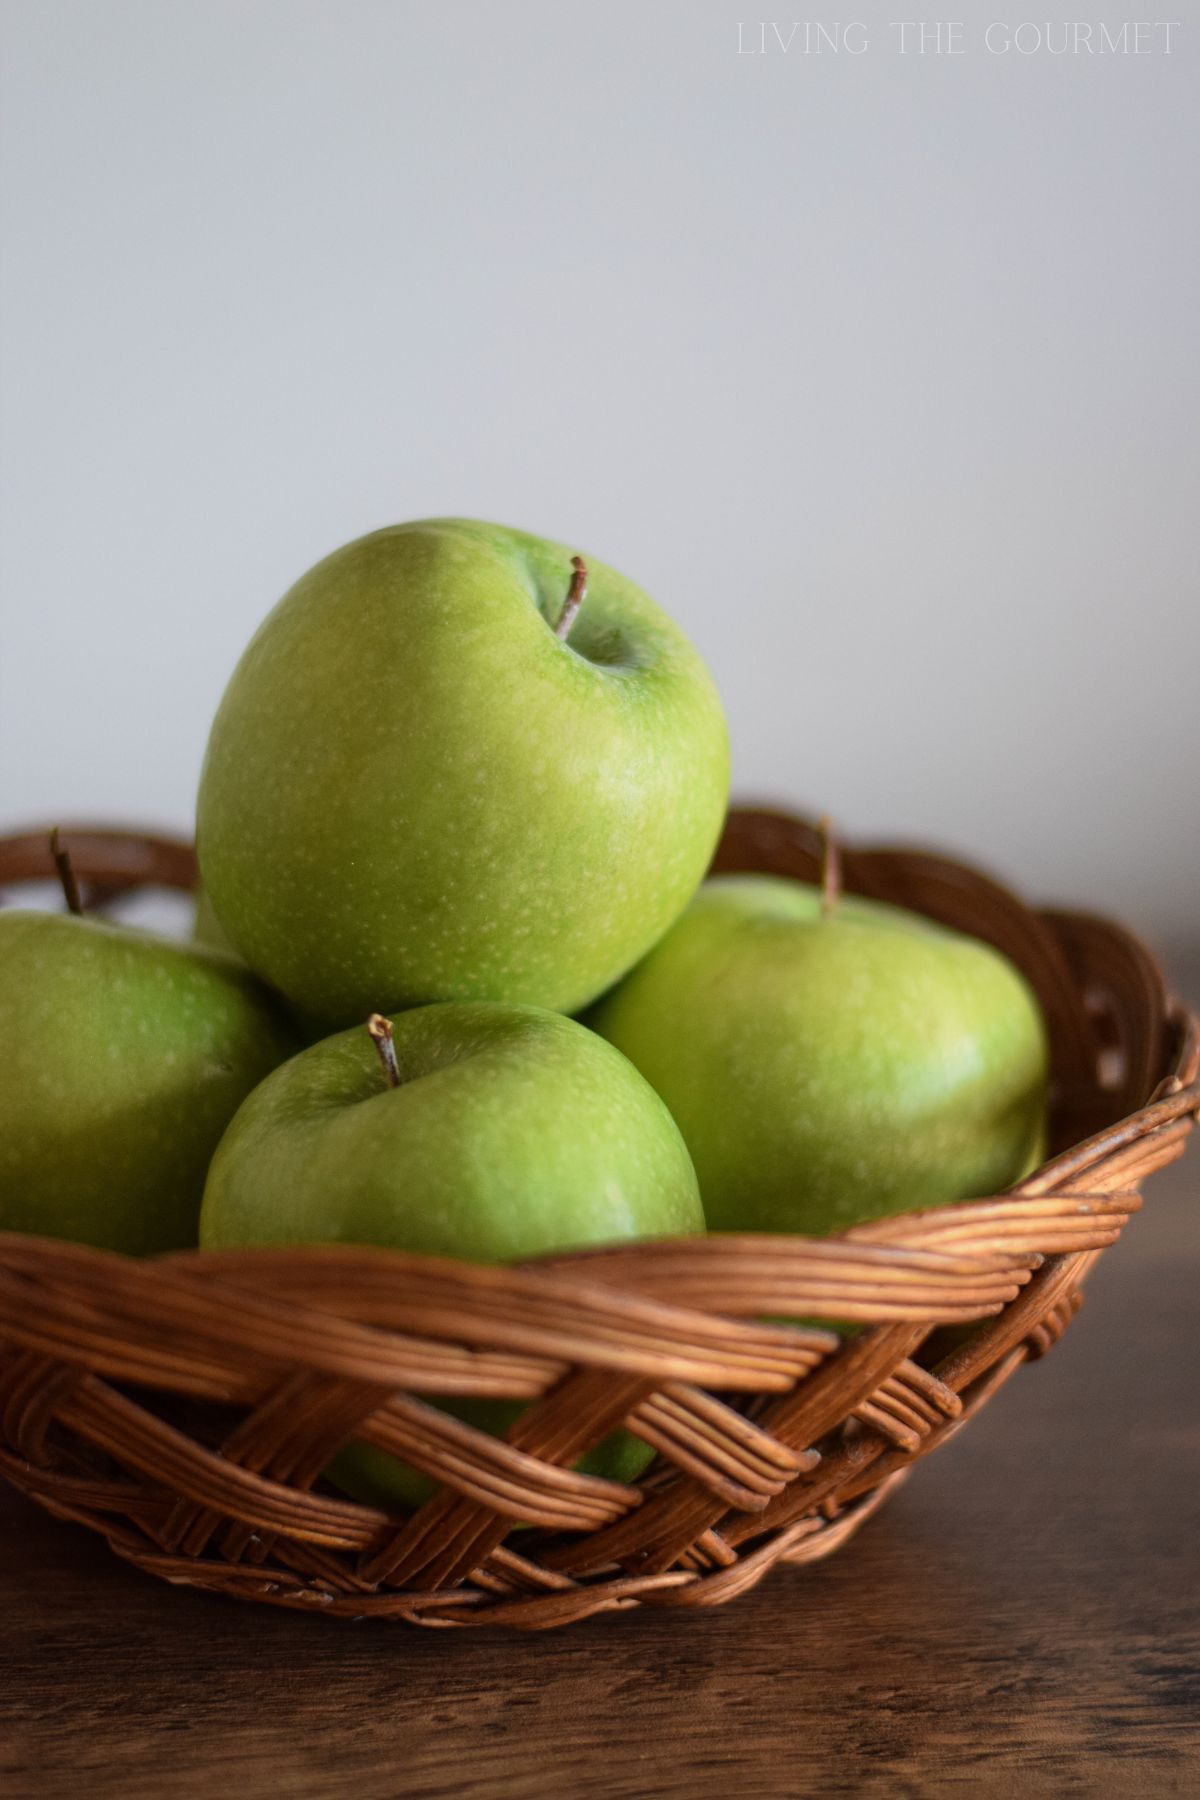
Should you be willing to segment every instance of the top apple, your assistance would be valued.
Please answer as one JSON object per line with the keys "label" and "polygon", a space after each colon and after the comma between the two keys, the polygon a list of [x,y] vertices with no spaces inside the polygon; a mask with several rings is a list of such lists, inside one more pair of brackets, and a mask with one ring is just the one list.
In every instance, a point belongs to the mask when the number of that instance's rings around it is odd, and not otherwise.
{"label": "top apple", "polygon": [[266,618],[235,670],[213,725],[200,785],[196,834],[202,878],[220,923],[248,962],[315,1020],[332,1028],[426,1001],[479,999],[529,1003],[573,1013],[609,987],[662,936],[690,900],[706,869],[724,817],[729,777],[728,737],[719,698],[700,657],[678,629],[635,584],[590,556],[578,563],[572,548],[499,526],[449,518],[385,528],[342,547],[306,573]]}

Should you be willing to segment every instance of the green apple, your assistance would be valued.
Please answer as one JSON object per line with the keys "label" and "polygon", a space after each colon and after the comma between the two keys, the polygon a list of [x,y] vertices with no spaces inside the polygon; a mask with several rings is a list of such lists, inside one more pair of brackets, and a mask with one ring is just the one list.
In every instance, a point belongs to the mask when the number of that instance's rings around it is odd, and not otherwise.
{"label": "green apple", "polygon": [[694,1172],[683,1141],[666,1107],[624,1056],[573,1020],[537,1008],[478,1002],[435,1004],[395,1016],[389,1029],[395,1073],[390,1079],[367,1030],[360,1027],[337,1034],[301,1052],[259,1085],[239,1109],[211,1162],[201,1218],[201,1243],[206,1248],[258,1244],[354,1243],[494,1263],[635,1237],[699,1232],[704,1226]]}
{"label": "green apple", "polygon": [[[623,1056],[570,1018],[538,1009],[491,1003],[443,1003],[399,1014],[390,1026],[391,1078],[363,1027],[337,1034],[305,1051],[271,1075],[242,1105],[212,1161],[201,1217],[201,1244],[206,1248],[269,1244],[354,1243],[488,1262],[520,1260],[544,1253],[636,1238],[702,1233],[704,1221],[689,1155],[666,1107]],[[352,1492],[387,1503],[417,1504],[431,1489],[424,1475],[364,1446],[341,1455],[330,1473]],[[650,1460],[649,1448],[620,1432],[593,1451],[584,1467],[628,1479]],[[521,1409],[520,1404],[436,1401],[483,1428],[502,1431]]]}
{"label": "green apple", "polygon": [[728,741],[719,699],[699,656],[675,625],[626,577],[559,544],[499,526],[449,519],[394,526],[345,545],[303,576],[266,619],[235,670],[213,725],[200,786],[196,835],[203,880],[221,924],[247,962],[297,1005],[334,1028],[359,1021],[369,1013],[442,1000],[494,1000],[575,1012],[621,976],[676,919],[702,878],[720,829],[728,791]]}
{"label": "green apple", "polygon": [[[205,889],[201,886],[196,890],[191,940],[194,944],[218,951],[246,966],[221,926]],[[297,1048],[311,1045],[328,1035],[327,1029],[321,1021],[278,997],[282,1008],[295,1034]]]}
{"label": "green apple", "polygon": [[290,1030],[259,983],[233,959],[90,918],[13,909],[0,914],[0,1229],[60,1237],[139,1255],[194,1245],[207,1165],[227,1124],[248,1092],[296,1047]]}
{"label": "green apple", "polygon": [[1000,1191],[1036,1164],[1042,1146],[1048,1059],[1046,1032],[1035,997],[1018,971],[990,946],[894,907],[845,896],[829,911],[816,888],[774,877],[718,876],[706,882],[683,917],[629,977],[596,1008],[589,1022],[630,1058],[667,1102],[692,1154],[710,1229],[822,1234],[869,1218]]}

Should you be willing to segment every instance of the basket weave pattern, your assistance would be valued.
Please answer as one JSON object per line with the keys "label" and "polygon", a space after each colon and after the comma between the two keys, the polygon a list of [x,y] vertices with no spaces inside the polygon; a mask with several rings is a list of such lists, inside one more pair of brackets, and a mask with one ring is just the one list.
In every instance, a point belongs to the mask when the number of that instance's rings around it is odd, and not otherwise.
{"label": "basket weave pattern", "polygon": [[[1139,1205],[1142,1180],[1180,1154],[1200,1109],[1200,1033],[1195,1019],[1169,1004],[1154,959],[1121,929],[1085,915],[1032,911],[986,877],[944,858],[899,849],[843,851],[845,888],[913,908],[991,941],[1026,971],[1048,1017],[1054,1071],[1051,1160],[1006,1195],[878,1221],[823,1240],[742,1235],[624,1246],[500,1268],[348,1247],[179,1254],[142,1262],[55,1241],[0,1234],[0,1473],[51,1512],[99,1531],[119,1556],[168,1580],[298,1609],[437,1625],[553,1626],[632,1605],[718,1605],[753,1585],[775,1564],[823,1558],[848,1538],[919,1459],[951,1436],[1022,1363],[1049,1350],[1078,1310],[1087,1270]],[[195,879],[190,849],[170,841],[81,829],[66,834],[85,893],[94,902],[147,882],[187,888]],[[394,1517],[336,1493],[321,1477],[333,1454],[353,1440],[400,1457],[441,1484],[411,1518]],[[813,827],[773,812],[732,813],[716,866],[817,878],[821,844]],[[637,1487],[577,1472],[570,1465],[623,1421],[659,1454]],[[439,1397],[523,1398],[531,1402],[502,1442],[442,1412]],[[0,841],[0,885],[45,878],[50,869],[44,833]],[[762,1322],[787,1317],[858,1322],[857,1336]]]}

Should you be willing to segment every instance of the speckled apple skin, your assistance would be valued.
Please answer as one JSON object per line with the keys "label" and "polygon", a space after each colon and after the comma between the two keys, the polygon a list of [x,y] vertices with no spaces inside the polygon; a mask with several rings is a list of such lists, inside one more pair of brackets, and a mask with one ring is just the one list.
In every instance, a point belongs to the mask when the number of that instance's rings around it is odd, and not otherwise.
{"label": "speckled apple skin", "polygon": [[303,1051],[262,1083],[239,1110],[212,1161],[200,1223],[203,1247],[327,1243],[375,1245],[484,1262],[508,1262],[556,1250],[705,1229],[694,1172],[680,1133],[663,1103],[622,1054],[569,1018],[539,1009],[490,1003],[444,1003],[396,1015],[392,1025],[401,1086],[390,1088],[365,1028],[341,1032]]}
{"label": "speckled apple skin", "polygon": [[[213,1160],[202,1212],[201,1239],[204,1248],[322,1242],[368,1244],[493,1263],[638,1237],[700,1233],[705,1225],[690,1158],[667,1108],[622,1055],[574,1021],[535,1008],[465,1003],[433,1005],[396,1016],[392,1025],[402,1086],[390,1088],[365,1029],[350,1029],[306,1050],[261,1085],[240,1110]],[[336,1458],[329,1475],[357,1497],[386,1506],[415,1507],[433,1490],[423,1473],[366,1446],[351,1446]],[[651,1448],[622,1430],[603,1441],[580,1465],[615,1479],[633,1480],[652,1458]],[[436,1399],[434,1403],[487,1431],[502,1433],[523,1408],[519,1402]]]}
{"label": "speckled apple skin", "polygon": [[710,1229],[823,1234],[869,1218],[996,1192],[1037,1165],[1043,1140],[1048,1061],[1045,1027],[1034,995],[1018,971],[991,947],[900,909],[844,896],[826,920],[817,889],[776,877],[722,876],[706,881],[683,917],[651,953],[589,1017],[589,1023],[625,1053],[666,1101],[691,1151]]}
{"label": "speckled apple skin", "polygon": [[719,833],[728,794],[729,750],[722,708],[705,666],[681,632],[636,585],[590,556],[588,594],[565,643],[556,636],[575,549],[511,529],[455,519],[392,526],[346,545],[303,576],[266,619],[238,664],[214,721],[200,786],[196,837],[203,880],[223,929],[249,963],[304,1010],[334,1027],[426,1001],[480,999],[528,1003],[573,1013],[614,982],[675,920],[701,880]]}
{"label": "speckled apple skin", "polygon": [[259,982],[230,958],[96,920],[41,912],[0,912],[0,1229],[64,1238],[138,1255],[194,1246],[208,1162],[228,1122],[251,1089],[297,1047],[293,1035]]}

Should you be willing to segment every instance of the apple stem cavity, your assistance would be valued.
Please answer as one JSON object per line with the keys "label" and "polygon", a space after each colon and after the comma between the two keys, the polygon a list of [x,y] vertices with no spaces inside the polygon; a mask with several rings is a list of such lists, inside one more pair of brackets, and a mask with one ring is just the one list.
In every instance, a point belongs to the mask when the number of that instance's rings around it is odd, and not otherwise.
{"label": "apple stem cavity", "polygon": [[572,557],[572,575],[562,612],[554,629],[559,640],[565,642],[587,592],[588,572],[583,558],[577,554]]}
{"label": "apple stem cavity", "polygon": [[826,814],[820,818],[818,826],[821,842],[821,868],[820,872],[821,918],[828,919],[834,914],[841,894],[841,863],[840,850],[830,816]]}
{"label": "apple stem cavity", "polygon": [[79,887],[69,853],[60,841],[59,827],[55,827],[50,833],[50,850],[67,907],[72,915],[81,916],[84,910]]}
{"label": "apple stem cavity", "polygon": [[379,1013],[373,1013],[368,1019],[366,1028],[373,1041],[390,1087],[397,1088],[402,1084],[395,1048],[391,1021]]}

